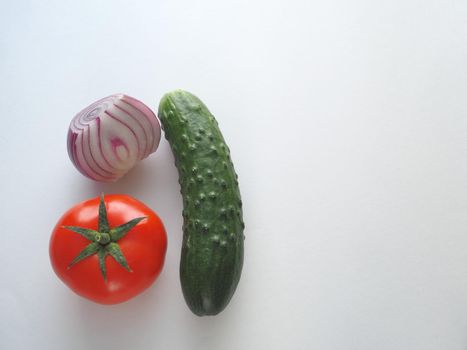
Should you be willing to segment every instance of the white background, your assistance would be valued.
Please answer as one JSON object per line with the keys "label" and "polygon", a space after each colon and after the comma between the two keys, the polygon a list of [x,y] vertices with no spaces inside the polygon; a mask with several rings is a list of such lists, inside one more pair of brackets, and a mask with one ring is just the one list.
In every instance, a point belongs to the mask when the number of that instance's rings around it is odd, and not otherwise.
{"label": "white background", "polygon": [[[462,0],[329,0],[278,0],[62,1],[3,1],[0,5],[0,243],[0,349],[176,349],[459,350],[467,348],[467,4]],[[71,117],[91,102],[112,93],[123,92],[140,99],[156,111],[162,94],[178,87],[199,95],[215,114],[232,152],[242,191],[246,226],[245,264],[241,281],[229,308],[216,317],[199,318],[191,314],[183,300],[177,273],[181,246],[182,204],[172,155],[165,138],[156,152],[115,185],[94,183],[75,171],[66,153],[66,134]],[[51,230],[62,213],[76,203],[101,193],[127,193],[150,205],[162,217],[170,238],[165,267],[157,282],[145,293],[126,303],[111,307],[98,306],[73,294],[55,276],[49,264],[48,245]]]}

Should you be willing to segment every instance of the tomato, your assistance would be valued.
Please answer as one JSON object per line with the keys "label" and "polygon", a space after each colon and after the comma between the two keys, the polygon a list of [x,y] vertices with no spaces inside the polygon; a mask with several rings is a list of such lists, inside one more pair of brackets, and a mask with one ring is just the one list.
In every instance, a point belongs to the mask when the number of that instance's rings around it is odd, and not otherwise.
{"label": "tomato", "polygon": [[129,196],[118,194],[98,197],[80,203],[68,210],[60,219],[53,230],[49,247],[49,251],[52,267],[59,278],[70,288],[79,295],[100,304],[114,304],[123,302],[137,295],[149,287],[161,272],[164,262],[167,245],[167,236],[162,222],[155,212],[139,201]]}

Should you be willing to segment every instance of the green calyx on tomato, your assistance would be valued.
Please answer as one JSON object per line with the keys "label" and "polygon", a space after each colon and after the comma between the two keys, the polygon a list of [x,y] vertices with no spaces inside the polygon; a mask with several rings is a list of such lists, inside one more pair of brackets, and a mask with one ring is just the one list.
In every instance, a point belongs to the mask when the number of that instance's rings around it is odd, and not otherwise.
{"label": "green calyx on tomato", "polygon": [[124,268],[129,272],[132,272],[120,247],[117,242],[122,238],[135,226],[146,217],[139,217],[131,220],[121,225],[114,228],[110,228],[108,221],[106,208],[103,193],[100,198],[98,221],[98,231],[94,230],[75,226],[63,226],[64,228],[79,234],[87,239],[91,242],[68,264],[68,269],[82,260],[95,254],[98,256],[100,270],[105,281],[107,281],[107,275],[105,261],[107,255],[111,256]]}

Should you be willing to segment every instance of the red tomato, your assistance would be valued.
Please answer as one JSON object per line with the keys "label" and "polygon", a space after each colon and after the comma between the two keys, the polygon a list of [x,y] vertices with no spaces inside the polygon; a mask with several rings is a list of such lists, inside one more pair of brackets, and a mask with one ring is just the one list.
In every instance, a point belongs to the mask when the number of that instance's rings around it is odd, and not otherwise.
{"label": "red tomato", "polygon": [[[64,214],[54,228],[50,242],[49,250],[52,267],[60,279],[75,292],[81,296],[101,304],[114,304],[123,302],[139,294],[154,282],[163,267],[167,245],[166,233],[160,218],[146,205],[127,195],[108,195],[103,198],[94,198],[83,202],[73,207]],[[119,226],[129,222],[127,227]],[[101,207],[101,215],[98,214]],[[108,219],[102,217],[106,215]]]}

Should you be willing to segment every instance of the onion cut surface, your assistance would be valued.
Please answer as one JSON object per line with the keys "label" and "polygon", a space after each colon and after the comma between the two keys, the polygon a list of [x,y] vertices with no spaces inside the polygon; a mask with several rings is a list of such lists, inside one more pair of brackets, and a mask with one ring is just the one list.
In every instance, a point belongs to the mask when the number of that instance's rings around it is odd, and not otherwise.
{"label": "onion cut surface", "polygon": [[123,176],[141,160],[155,152],[159,144],[161,136],[161,130],[160,123],[157,117],[146,105],[132,97],[122,94],[115,94],[95,102],[76,115],[72,120],[69,127],[67,144],[69,157],[77,169],[84,175],[94,180],[105,182],[114,182]]}

